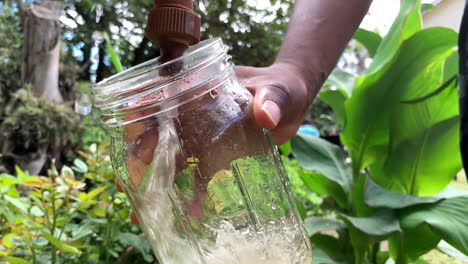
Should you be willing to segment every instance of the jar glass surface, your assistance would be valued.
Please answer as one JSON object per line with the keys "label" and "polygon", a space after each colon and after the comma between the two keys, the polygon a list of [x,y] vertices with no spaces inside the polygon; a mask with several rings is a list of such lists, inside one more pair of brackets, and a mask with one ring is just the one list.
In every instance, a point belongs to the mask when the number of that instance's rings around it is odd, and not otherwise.
{"label": "jar glass surface", "polygon": [[287,177],[276,148],[266,130],[260,128],[247,116],[251,94],[238,83],[227,49],[220,39],[211,39],[192,47],[179,59],[162,64],[156,59],[130,69],[98,84],[95,88],[95,103],[101,109],[103,121],[109,128],[112,140],[112,159],[118,178],[129,198],[145,233],[161,263],[192,264],[302,264],[311,263],[310,246],[288,186]]}

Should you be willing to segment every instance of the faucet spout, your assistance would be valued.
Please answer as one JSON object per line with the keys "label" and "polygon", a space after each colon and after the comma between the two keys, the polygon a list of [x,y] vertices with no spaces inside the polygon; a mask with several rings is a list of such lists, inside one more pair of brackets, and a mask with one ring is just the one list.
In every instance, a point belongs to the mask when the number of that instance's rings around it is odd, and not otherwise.
{"label": "faucet spout", "polygon": [[148,17],[148,22],[146,30],[146,34],[149,39],[160,44],[161,56],[161,62],[163,63],[177,58],[183,55],[189,46],[196,44],[200,41],[200,17],[194,11],[192,0],[154,0],[155,6],[151,11]]}

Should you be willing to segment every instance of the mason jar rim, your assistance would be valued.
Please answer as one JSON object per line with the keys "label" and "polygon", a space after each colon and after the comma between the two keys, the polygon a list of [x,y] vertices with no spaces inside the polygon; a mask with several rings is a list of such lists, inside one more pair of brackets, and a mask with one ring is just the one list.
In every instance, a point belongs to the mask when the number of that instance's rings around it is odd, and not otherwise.
{"label": "mason jar rim", "polygon": [[[189,100],[180,101],[180,97],[197,90],[205,85],[214,78],[223,78],[230,71],[221,70],[219,62],[228,62],[228,69],[233,66],[227,53],[228,47],[224,44],[220,38],[213,38],[202,42],[189,48],[183,56],[165,63],[159,64],[159,57],[128,69],[102,81],[94,86],[94,105],[101,110],[101,116],[105,124],[110,127],[125,125],[145,118],[149,116],[143,116],[137,119],[123,120],[123,116],[149,109],[156,107],[162,107],[161,109],[151,114],[151,116],[167,111],[197,98],[193,97]],[[191,76],[208,70],[218,72],[214,75],[209,75],[197,81],[187,81],[192,84],[182,91],[177,88],[181,81],[186,79],[190,80]],[[169,75],[159,73],[172,66],[178,68],[177,73]],[[162,97],[157,98],[161,93],[166,95]],[[164,94],[169,91],[175,91],[174,93]]]}
{"label": "mason jar rim", "polygon": [[[152,72],[158,73],[162,69],[171,65],[182,62],[188,58],[200,53],[204,52],[208,49],[220,49],[223,45],[221,38],[217,37],[202,41],[194,46],[190,46],[188,50],[180,57],[170,61],[160,64],[160,57],[158,57],[129,68],[108,78],[106,78],[101,81],[93,86],[93,90],[96,95],[103,93],[109,94],[109,92],[112,93],[114,92],[107,89],[119,83],[124,83],[130,79],[143,75],[147,73]],[[113,93],[124,92],[124,90],[117,90]],[[178,75],[184,72],[180,71]]]}

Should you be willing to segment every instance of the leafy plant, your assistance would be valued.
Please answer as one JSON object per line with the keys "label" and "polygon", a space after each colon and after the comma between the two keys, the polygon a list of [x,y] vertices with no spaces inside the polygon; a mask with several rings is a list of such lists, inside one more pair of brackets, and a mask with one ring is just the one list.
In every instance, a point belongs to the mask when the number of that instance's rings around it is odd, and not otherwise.
{"label": "leafy plant", "polygon": [[22,168],[26,169],[34,174],[39,173],[46,161],[54,158],[59,162],[63,161],[61,154],[75,151],[79,145],[79,136],[82,129],[79,116],[68,106],[64,104],[57,104],[51,103],[44,99],[35,97],[26,89],[20,89],[13,94],[11,99],[4,108],[4,119],[0,118],[0,132],[2,135],[2,140],[0,143],[1,162],[4,164],[20,164]]}
{"label": "leafy plant", "polygon": [[113,47],[108,34],[107,32],[104,32],[103,35],[106,42],[106,48],[108,53],[109,53],[112,63],[114,67],[117,72],[122,72],[123,70],[123,68],[120,60],[116,52]]}
{"label": "leafy plant", "polygon": [[[306,186],[318,193],[334,199],[337,205],[336,217],[305,219],[313,243],[335,259],[352,263],[382,263],[393,260],[397,263],[421,263],[419,257],[437,246],[440,241],[444,240],[463,253],[468,255],[468,234],[465,227],[468,214],[465,208],[468,203],[468,194],[446,187],[462,168],[458,144],[459,134],[458,98],[456,77],[457,73],[455,47],[457,43],[457,34],[448,28],[436,28],[422,29],[420,6],[420,0],[403,0],[400,12],[388,34],[383,39],[371,32],[359,33],[356,38],[368,48],[373,61],[362,76],[353,77],[338,71],[334,72],[330,80],[336,89],[323,91],[320,97],[332,107],[339,122],[344,128],[341,139],[349,154],[350,164],[346,162],[345,153],[340,148],[315,137],[300,135],[292,139],[292,150],[299,163],[308,173],[301,175]],[[379,246],[382,240],[388,240],[389,252],[381,252]],[[331,229],[334,235],[328,235]]]}
{"label": "leafy plant", "polygon": [[48,177],[40,176],[30,176],[16,166],[16,176],[5,174],[0,174],[0,237],[0,258],[15,263],[128,263],[128,260],[143,262],[153,262],[154,258],[148,243],[137,226],[130,223],[129,216],[130,210],[125,196],[117,191],[113,183],[114,175],[107,152],[108,143],[98,146],[92,144],[87,152],[79,152],[85,160],[76,159],[72,168],[64,166],[59,173],[52,164]]}

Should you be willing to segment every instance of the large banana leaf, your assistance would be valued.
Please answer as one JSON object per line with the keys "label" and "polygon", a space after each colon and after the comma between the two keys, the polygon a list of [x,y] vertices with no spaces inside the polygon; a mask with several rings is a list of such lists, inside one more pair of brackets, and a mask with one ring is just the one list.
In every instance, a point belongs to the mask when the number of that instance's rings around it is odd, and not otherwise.
{"label": "large banana leaf", "polygon": [[347,223],[348,227],[352,226],[362,232],[368,235],[373,236],[382,237],[401,230],[397,215],[396,215],[395,211],[387,209],[382,209],[377,212],[373,215],[369,217],[353,217],[344,215],[342,216],[346,223]]}
{"label": "large banana leaf", "polygon": [[398,250],[402,250],[407,259],[414,261],[418,259],[418,258],[436,247],[439,242],[440,242],[441,238],[436,234],[426,225],[421,225],[414,228],[408,229],[404,229],[403,232],[392,235],[389,240],[389,248],[390,256],[395,259],[397,258]]}
{"label": "large banana leaf", "polygon": [[352,180],[349,168],[345,165],[343,151],[338,147],[324,140],[317,137],[299,134],[292,139],[292,150],[293,154],[303,168],[312,172],[317,172],[303,179],[306,185],[316,192],[319,188],[327,191],[339,204],[343,208],[347,208],[350,200]]}
{"label": "large banana leaf", "polygon": [[435,204],[423,205],[419,205],[405,209],[400,214],[400,218],[401,226],[405,229],[410,229],[415,228],[423,224],[427,224],[432,230],[435,233],[443,239],[466,255],[468,255],[468,230],[467,226],[468,222],[468,212],[467,208],[468,202],[468,196],[462,196],[441,201]]}
{"label": "large banana leaf", "polygon": [[389,32],[380,43],[375,56],[370,66],[366,71],[366,75],[371,75],[377,72],[391,62],[391,61],[404,39],[408,38],[413,34],[421,29],[421,14],[420,12],[421,0],[402,0],[400,10],[398,15],[391,27]]}
{"label": "large banana leaf", "polygon": [[395,192],[382,187],[374,182],[371,178],[367,178],[365,186],[365,203],[369,206],[375,208],[382,208],[400,209],[420,204],[431,204],[439,201],[443,199],[447,199],[462,196],[468,196],[468,191],[456,189],[450,186],[446,188],[441,192],[434,196],[421,196],[409,195],[398,192]]}
{"label": "large banana leaf", "polygon": [[345,103],[348,98],[348,96],[344,90],[342,89],[339,89],[335,90],[324,90],[319,93],[319,99],[321,100],[331,107],[335,116],[337,123],[342,127],[346,126],[345,125],[345,121],[346,116],[345,109]]}
{"label": "large banana leaf", "polygon": [[370,57],[374,57],[380,44],[382,40],[381,36],[374,32],[359,28],[356,32],[353,38],[359,42],[366,48],[368,52]]}
{"label": "large banana leaf", "polygon": [[330,75],[324,85],[331,89],[326,89],[321,91],[318,96],[320,100],[321,100],[327,104],[331,107],[335,115],[336,120],[341,127],[345,127],[345,120],[346,116],[345,111],[345,101],[352,95],[352,91],[355,83],[356,76],[344,71],[339,69],[335,69]]}
{"label": "large banana leaf", "polygon": [[348,147],[353,163],[353,174],[359,173],[359,171],[377,160],[382,160],[382,156],[387,153],[386,147],[390,144],[390,120],[392,112],[400,105],[400,99],[414,99],[428,92],[436,90],[439,86],[441,81],[435,83],[433,78],[429,78],[429,72],[438,73],[439,78],[442,79],[441,66],[456,44],[457,35],[454,31],[444,28],[430,28],[418,32],[414,34],[402,44],[397,54],[389,65],[372,75],[358,78],[352,97],[345,103],[346,113],[346,126],[342,135],[342,142]]}
{"label": "large banana leaf", "polygon": [[452,85],[439,94],[419,103],[411,104],[401,104],[393,111],[391,119],[389,152],[386,158],[379,159],[371,168],[371,178],[384,187],[401,193],[415,195],[433,195],[443,190],[462,168],[458,145],[459,139],[459,124],[456,86]]}

